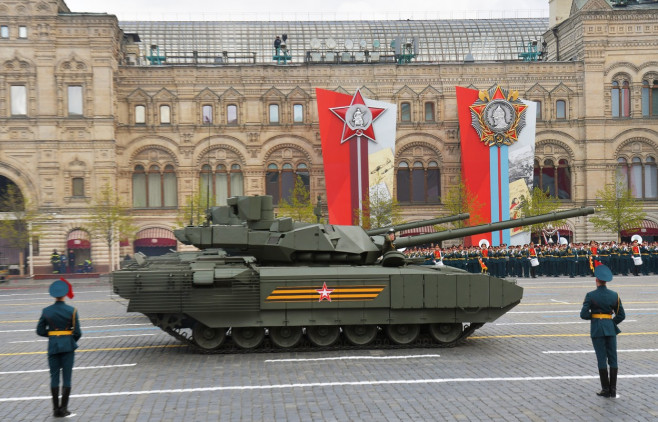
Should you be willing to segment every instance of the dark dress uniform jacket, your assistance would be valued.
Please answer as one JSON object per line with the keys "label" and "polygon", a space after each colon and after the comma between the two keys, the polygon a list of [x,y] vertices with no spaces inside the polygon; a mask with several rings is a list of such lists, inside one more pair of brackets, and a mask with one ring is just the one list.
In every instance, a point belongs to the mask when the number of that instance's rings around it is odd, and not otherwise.
{"label": "dark dress uniform jacket", "polygon": [[36,333],[40,336],[49,338],[48,353],[50,355],[62,353],[72,352],[78,347],[77,342],[82,335],[77,312],[75,314],[75,324],[72,335],[49,336],[47,332],[52,331],[72,330],[74,308],[59,300],[52,305],[43,309],[42,314],[38,322]]}
{"label": "dark dress uniform jacket", "polygon": [[[605,286],[599,286],[597,289],[587,293],[583,305],[580,315],[581,319],[591,320],[591,326],[590,331],[591,337],[615,336],[622,331],[616,326],[625,319],[625,314],[623,306],[617,293],[609,289]],[[616,315],[611,319],[606,319],[592,318],[590,314],[614,314]]]}

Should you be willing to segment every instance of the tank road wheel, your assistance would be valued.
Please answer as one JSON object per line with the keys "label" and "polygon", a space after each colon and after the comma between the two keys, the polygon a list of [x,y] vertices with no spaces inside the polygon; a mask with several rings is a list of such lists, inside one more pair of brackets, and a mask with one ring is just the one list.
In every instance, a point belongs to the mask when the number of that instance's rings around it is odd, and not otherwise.
{"label": "tank road wheel", "polygon": [[197,321],[194,326],[192,332],[193,336],[192,339],[195,344],[203,349],[210,350],[218,347],[225,341],[227,328],[211,328],[202,323]]}
{"label": "tank road wheel", "polygon": [[337,326],[309,326],[306,330],[307,336],[311,343],[317,346],[324,347],[330,346],[335,343],[338,339],[340,335],[340,328]]}
{"label": "tank road wheel", "polygon": [[463,327],[461,323],[436,323],[429,325],[429,330],[431,335],[433,339],[440,343],[449,343],[454,341],[459,338],[463,331]]}
{"label": "tank road wheel", "polygon": [[260,327],[234,327],[231,334],[234,342],[241,348],[246,349],[252,349],[260,346],[264,339],[265,333],[264,329]]}
{"label": "tank road wheel", "polygon": [[400,345],[404,345],[409,344],[416,340],[420,332],[420,326],[417,324],[393,324],[386,327],[386,332],[389,338],[395,343]]}
{"label": "tank road wheel", "polygon": [[302,338],[302,328],[300,327],[280,326],[282,327],[271,327],[269,330],[269,335],[272,341],[277,347],[284,348],[290,348],[296,346]]}
{"label": "tank road wheel", "polygon": [[345,336],[350,343],[357,346],[363,346],[368,344],[376,338],[377,334],[377,326],[373,325],[352,325],[343,327],[343,329]]}

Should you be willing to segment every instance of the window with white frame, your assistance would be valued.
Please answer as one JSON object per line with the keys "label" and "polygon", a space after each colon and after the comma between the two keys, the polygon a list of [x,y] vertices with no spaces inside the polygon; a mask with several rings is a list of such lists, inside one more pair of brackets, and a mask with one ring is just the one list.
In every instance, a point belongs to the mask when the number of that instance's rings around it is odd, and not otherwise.
{"label": "window with white frame", "polygon": [[25,85],[13,85],[10,87],[11,115],[14,116],[27,116],[27,91]]}
{"label": "window with white frame", "polygon": [[161,105],[159,109],[160,109],[160,123],[163,124],[170,124],[171,122],[171,109],[169,105]]}
{"label": "window with white frame", "polygon": [[135,124],[145,124],[146,117],[145,113],[146,109],[144,105],[136,105],[135,108]]}
{"label": "window with white frame", "polygon": [[82,86],[77,85],[68,86],[68,116],[81,116],[83,113],[83,93]]}

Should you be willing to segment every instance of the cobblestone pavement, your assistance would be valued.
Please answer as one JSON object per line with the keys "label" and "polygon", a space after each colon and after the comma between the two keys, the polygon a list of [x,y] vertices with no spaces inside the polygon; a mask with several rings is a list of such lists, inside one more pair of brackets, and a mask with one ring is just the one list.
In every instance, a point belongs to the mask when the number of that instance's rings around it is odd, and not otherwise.
{"label": "cobblestone pavement", "polygon": [[[619,292],[628,314],[618,341],[620,365],[617,400],[596,397],[599,386],[595,357],[590,343],[588,322],[579,319],[579,310],[586,292],[595,288],[593,278],[555,278],[518,281],[525,289],[523,302],[496,322],[484,325],[460,347],[449,349],[418,349],[374,351],[256,353],[243,355],[197,355],[151,325],[144,316],[125,312],[125,303],[111,295],[107,279],[73,281],[77,296],[69,302],[79,309],[83,334],[76,357],[70,408],[80,421],[269,421],[273,420],[372,421],[450,420],[457,421],[656,421],[658,417],[658,276],[616,278],[609,287]],[[0,421],[43,421],[51,418],[45,340],[36,336],[35,327],[42,308],[53,302],[46,292],[49,281],[16,280],[0,285],[0,382]]]}

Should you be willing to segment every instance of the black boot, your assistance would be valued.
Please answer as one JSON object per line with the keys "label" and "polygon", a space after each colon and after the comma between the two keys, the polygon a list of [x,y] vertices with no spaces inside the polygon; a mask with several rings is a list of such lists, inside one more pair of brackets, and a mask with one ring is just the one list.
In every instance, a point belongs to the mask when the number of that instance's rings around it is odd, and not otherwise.
{"label": "black boot", "polygon": [[[62,397],[60,409],[60,416],[63,417],[69,416],[71,414],[67,409],[71,387],[63,387],[62,390]],[[607,375],[607,369],[606,371],[606,377]]]}
{"label": "black boot", "polygon": [[602,390],[596,394],[599,396],[606,397],[610,397],[610,383],[608,377],[608,372],[607,368],[605,369],[599,369],[600,380],[602,388]]}
{"label": "black boot", "polygon": [[56,417],[60,417],[62,416],[60,411],[59,398],[59,387],[51,387],[51,391],[53,404],[53,416]]}
{"label": "black boot", "polygon": [[617,394],[616,393],[616,384],[617,380],[618,368],[612,368],[611,366],[610,371],[610,397],[615,398],[616,398]]}

